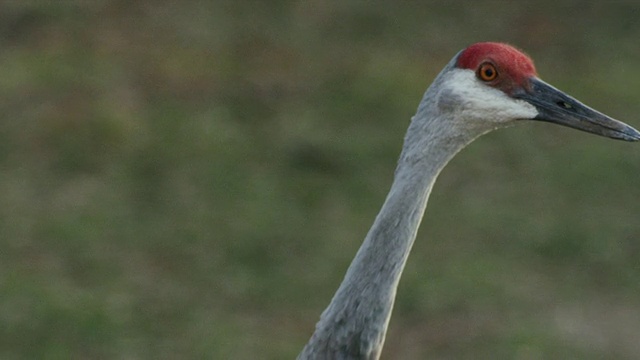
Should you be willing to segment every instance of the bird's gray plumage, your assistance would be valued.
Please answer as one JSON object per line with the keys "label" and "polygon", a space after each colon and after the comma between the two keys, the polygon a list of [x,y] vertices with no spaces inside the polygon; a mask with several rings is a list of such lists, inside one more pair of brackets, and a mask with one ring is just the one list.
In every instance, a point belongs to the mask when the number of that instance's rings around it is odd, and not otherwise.
{"label": "bird's gray plumage", "polygon": [[[430,126],[431,122],[447,121],[437,117],[428,105],[440,83],[440,75],[426,92],[416,114],[413,118],[406,135],[402,153],[395,172],[394,182],[381,210],[345,276],[344,280],[316,326],[316,331],[297,359],[379,359],[392,309],[399,280],[417,233],[433,183],[441,170],[456,153],[472,140],[472,136],[451,136],[440,127]],[[446,73],[453,65],[453,60],[441,73]]]}
{"label": "bird's gray plumage", "polygon": [[[301,360],[316,359],[378,359],[383,345],[400,278],[417,233],[433,185],[438,175],[453,156],[480,135],[497,128],[505,127],[521,120],[538,120],[555,122],[608,137],[632,141],[640,140],[640,133],[627,125],[597,112],[538,79],[533,64],[526,56],[508,45],[493,43],[478,43],[457,54],[445,67],[426,91],[408,128],[390,192],[328,307],[323,312],[314,333],[297,358]],[[503,70],[501,82],[482,81],[473,69],[464,67],[484,59],[483,65],[490,64],[498,74]],[[513,68],[508,68],[509,63],[499,63],[501,59],[518,59]],[[464,66],[458,66],[458,58],[465,52]],[[516,73],[522,68],[526,73]]]}

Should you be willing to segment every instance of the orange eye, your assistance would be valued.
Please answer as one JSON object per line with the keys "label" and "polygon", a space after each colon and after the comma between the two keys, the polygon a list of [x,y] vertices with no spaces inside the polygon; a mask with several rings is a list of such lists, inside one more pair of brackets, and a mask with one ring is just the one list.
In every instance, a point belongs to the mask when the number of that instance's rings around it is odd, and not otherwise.
{"label": "orange eye", "polygon": [[498,75],[498,73],[494,65],[490,63],[484,63],[479,67],[477,75],[482,81],[488,82],[492,81],[496,79]]}

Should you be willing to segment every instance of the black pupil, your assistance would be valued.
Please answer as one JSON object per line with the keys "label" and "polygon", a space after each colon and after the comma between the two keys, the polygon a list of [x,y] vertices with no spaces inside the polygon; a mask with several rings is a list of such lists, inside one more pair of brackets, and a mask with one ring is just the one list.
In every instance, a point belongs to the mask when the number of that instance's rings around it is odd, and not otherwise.
{"label": "black pupil", "polygon": [[486,68],[484,71],[485,75],[487,78],[491,78],[493,75],[493,70],[490,68]]}

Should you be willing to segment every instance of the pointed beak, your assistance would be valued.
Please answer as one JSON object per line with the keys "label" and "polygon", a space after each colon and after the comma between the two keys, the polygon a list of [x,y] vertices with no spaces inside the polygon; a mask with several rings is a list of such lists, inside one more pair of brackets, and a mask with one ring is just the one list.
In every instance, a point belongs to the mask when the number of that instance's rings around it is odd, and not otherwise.
{"label": "pointed beak", "polygon": [[533,120],[545,121],[562,125],[611,138],[629,141],[640,141],[640,132],[626,124],[612,118],[593,109],[536,77],[530,79],[528,89],[522,89],[513,94],[513,97],[519,99],[526,101],[537,108],[538,114]]}

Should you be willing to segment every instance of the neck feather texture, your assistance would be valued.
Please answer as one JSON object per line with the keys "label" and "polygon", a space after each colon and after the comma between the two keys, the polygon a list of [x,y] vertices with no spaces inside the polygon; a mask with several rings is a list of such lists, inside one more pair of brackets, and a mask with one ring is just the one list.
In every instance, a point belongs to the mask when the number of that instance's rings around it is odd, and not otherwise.
{"label": "neck feather texture", "polygon": [[434,126],[434,122],[445,122],[449,119],[434,118],[429,108],[421,107],[410,125],[391,189],[381,209],[329,306],[324,311],[313,335],[297,359],[378,359],[385,337],[394,302],[398,284],[425,210],[428,197],[437,176],[449,160],[472,139],[447,136],[447,131],[441,131],[439,126]]}

